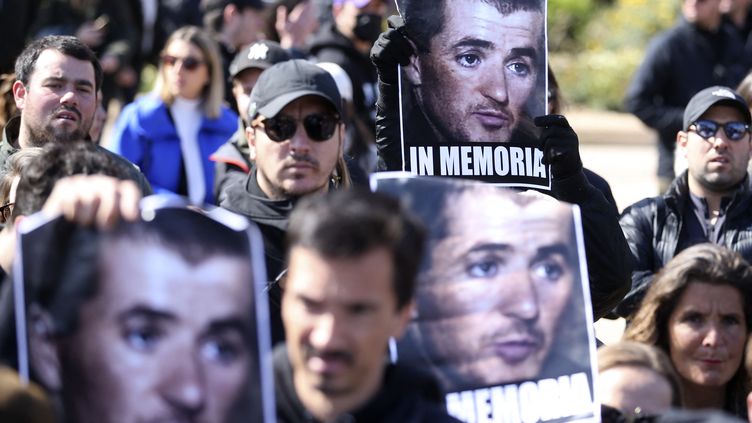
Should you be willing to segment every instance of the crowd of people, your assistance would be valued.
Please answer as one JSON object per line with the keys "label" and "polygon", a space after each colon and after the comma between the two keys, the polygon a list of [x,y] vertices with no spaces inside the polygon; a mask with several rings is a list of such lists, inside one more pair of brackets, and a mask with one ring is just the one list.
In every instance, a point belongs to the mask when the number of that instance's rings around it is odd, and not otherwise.
{"label": "crowd of people", "polygon": [[[586,397],[600,399],[602,421],[752,418],[752,197],[748,170],[752,149],[752,3],[748,0],[682,0],[679,23],[651,43],[626,95],[625,106],[657,132],[664,191],[619,211],[607,181],[582,165],[577,135],[562,114],[560,91],[552,69],[546,69],[545,0],[399,0],[331,0],[157,0],[127,1],[63,0],[0,1],[1,17],[18,14],[2,54],[0,171],[0,422],[208,421],[389,422],[501,421],[490,397],[474,401],[472,418],[447,406],[448,393],[559,377],[560,386],[575,386],[577,373],[599,372]],[[522,156],[533,148],[550,181],[548,188],[517,193],[477,181],[444,188],[421,182],[399,182],[400,201],[368,180],[381,171],[410,169],[412,154],[451,156],[445,145],[466,149],[456,166],[487,177],[483,165],[501,175],[505,162],[522,173],[535,167]],[[566,327],[574,322],[620,317],[628,321],[623,341],[599,348],[594,368],[582,356],[592,350],[589,334]],[[434,365],[427,371],[398,358],[395,340],[423,343],[419,356]],[[151,90],[139,90],[149,65],[156,70]],[[675,177],[674,153],[685,156],[688,168]],[[564,361],[573,377],[562,381],[555,359]],[[515,145],[501,152],[487,145]],[[682,414],[705,408],[712,414]],[[154,199],[173,206],[152,207]]]}

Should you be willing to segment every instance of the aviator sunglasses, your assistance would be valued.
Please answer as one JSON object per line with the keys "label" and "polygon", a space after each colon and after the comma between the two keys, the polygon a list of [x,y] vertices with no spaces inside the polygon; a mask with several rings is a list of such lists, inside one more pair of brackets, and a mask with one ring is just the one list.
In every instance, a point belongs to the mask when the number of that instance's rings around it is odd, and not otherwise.
{"label": "aviator sunglasses", "polygon": [[[316,113],[306,116],[302,121],[303,126],[309,138],[316,142],[323,142],[329,140],[334,134],[340,119],[337,115]],[[262,120],[256,120],[255,124],[262,123],[264,130],[269,138],[275,142],[281,142],[291,139],[297,131],[299,121],[287,116],[278,116],[273,118],[266,118]]]}
{"label": "aviator sunglasses", "polygon": [[723,130],[728,139],[734,141],[738,141],[745,137],[745,136],[749,131],[749,125],[742,122],[728,122],[723,124],[710,120],[697,120],[691,125],[694,126],[694,130],[698,135],[707,140],[711,137],[715,136],[720,128],[723,128]]}
{"label": "aviator sunglasses", "polygon": [[167,66],[175,66],[178,62],[182,62],[182,67],[188,71],[195,71],[198,67],[204,63],[204,61],[190,56],[183,58],[179,58],[174,56],[168,55],[163,55],[161,59],[163,64]]}

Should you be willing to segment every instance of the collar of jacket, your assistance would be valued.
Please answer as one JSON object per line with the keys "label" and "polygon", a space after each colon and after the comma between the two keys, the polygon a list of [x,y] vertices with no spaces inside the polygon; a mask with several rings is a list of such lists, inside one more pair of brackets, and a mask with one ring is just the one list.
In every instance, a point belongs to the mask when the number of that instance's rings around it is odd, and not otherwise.
{"label": "collar of jacket", "polygon": [[[669,188],[664,195],[667,205],[677,210],[682,210],[691,200],[689,196],[688,177],[688,171],[686,170],[674,180]],[[747,207],[738,207],[739,205],[750,202],[750,180],[748,172],[742,181],[740,181],[734,191],[732,198],[727,208],[729,215],[735,215],[745,210]]]}

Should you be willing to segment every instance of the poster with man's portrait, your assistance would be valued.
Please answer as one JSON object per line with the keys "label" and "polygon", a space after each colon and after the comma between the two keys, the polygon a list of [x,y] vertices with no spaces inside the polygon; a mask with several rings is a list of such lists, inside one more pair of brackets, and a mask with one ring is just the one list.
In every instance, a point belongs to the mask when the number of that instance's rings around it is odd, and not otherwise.
{"label": "poster with man's portrait", "polygon": [[395,173],[371,177],[375,190],[397,196],[428,228],[427,242],[416,285],[415,310],[405,335],[396,345],[395,359],[423,368],[436,378],[445,394],[447,410],[458,419],[468,422],[495,421],[510,422],[594,421],[601,415],[594,399],[595,341],[579,209],[536,192],[516,192],[484,183]]}
{"label": "poster with man's portrait", "polygon": [[120,222],[110,231],[78,226],[60,217],[51,218],[37,213],[20,224],[19,248],[14,270],[19,373],[42,386],[56,405],[60,421],[107,423],[129,421],[275,422],[267,303],[263,293],[265,274],[262,243],[257,228],[238,215],[219,209],[209,215],[187,208],[181,198],[154,196],[142,199],[140,219]]}
{"label": "poster with man's portrait", "polygon": [[538,131],[532,119],[547,113],[547,83],[546,0],[395,0],[405,24],[404,31],[416,51],[408,65],[401,68],[401,121],[402,149],[404,170],[420,175],[451,176],[475,179],[506,186],[550,187],[549,169],[540,163],[544,153],[538,148]]}

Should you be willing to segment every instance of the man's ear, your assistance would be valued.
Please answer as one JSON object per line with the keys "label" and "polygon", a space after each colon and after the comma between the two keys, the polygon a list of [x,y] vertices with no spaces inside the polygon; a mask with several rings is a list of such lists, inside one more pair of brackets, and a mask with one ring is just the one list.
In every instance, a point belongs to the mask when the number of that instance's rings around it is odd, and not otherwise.
{"label": "man's ear", "polygon": [[676,144],[679,149],[683,154],[683,157],[686,157],[687,153],[688,133],[684,131],[679,131],[677,134],[676,140]]}
{"label": "man's ear", "polygon": [[422,83],[422,79],[420,67],[420,59],[416,53],[410,57],[410,63],[403,67],[407,78],[413,86],[420,86]]}
{"label": "man's ear", "polygon": [[232,3],[228,3],[224,8],[222,12],[223,16],[223,20],[224,24],[223,27],[231,22],[239,12],[238,7]]}
{"label": "man's ear", "polygon": [[62,387],[60,361],[57,349],[57,344],[54,338],[54,325],[51,315],[36,304],[31,304],[28,311],[29,321],[29,332],[28,330],[30,363],[31,367],[44,387],[53,392],[59,391]]}
{"label": "man's ear", "polygon": [[245,136],[249,146],[249,157],[251,161],[256,161],[256,141],[254,129],[249,124],[245,129]]}
{"label": "man's ear", "polygon": [[25,106],[25,99],[27,92],[25,85],[21,81],[17,80],[12,84],[12,90],[16,106],[19,110],[23,110]]}
{"label": "man's ear", "polygon": [[400,339],[404,334],[410,321],[412,320],[415,314],[415,303],[416,302],[412,301],[405,305],[402,309],[398,310],[398,321],[391,335],[393,337],[396,339]]}

